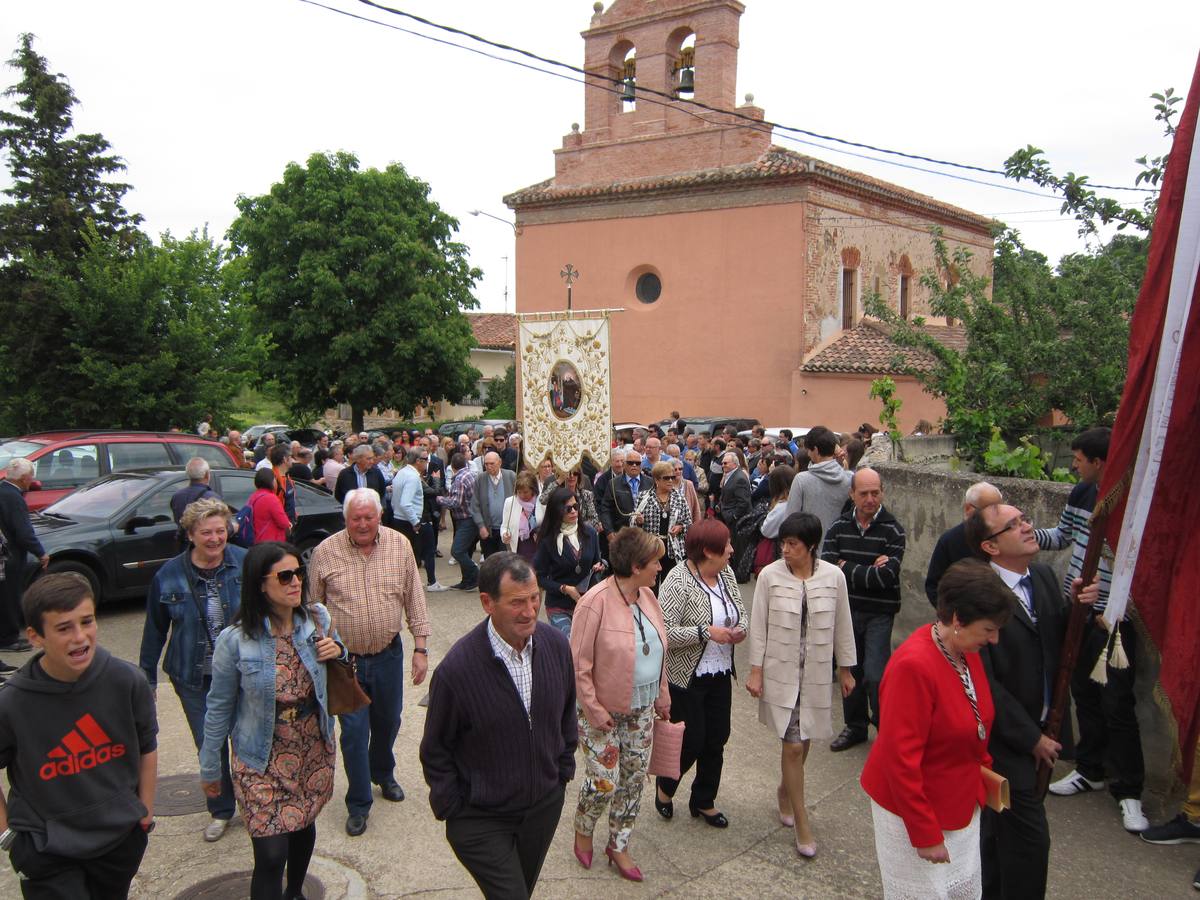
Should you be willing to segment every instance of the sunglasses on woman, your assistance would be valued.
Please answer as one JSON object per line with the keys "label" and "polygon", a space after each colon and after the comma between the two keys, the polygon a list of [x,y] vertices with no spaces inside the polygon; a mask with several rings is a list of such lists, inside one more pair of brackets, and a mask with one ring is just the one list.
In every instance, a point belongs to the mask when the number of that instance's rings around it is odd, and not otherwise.
{"label": "sunglasses on woman", "polygon": [[265,578],[273,574],[281,585],[288,585],[296,578],[304,580],[306,576],[306,566],[302,566],[291,570],[281,570],[268,574]]}

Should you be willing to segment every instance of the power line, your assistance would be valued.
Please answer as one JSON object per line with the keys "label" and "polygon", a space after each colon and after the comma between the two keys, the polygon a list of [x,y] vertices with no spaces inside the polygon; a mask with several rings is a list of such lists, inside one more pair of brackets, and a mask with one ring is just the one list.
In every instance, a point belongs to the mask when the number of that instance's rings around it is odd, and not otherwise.
{"label": "power line", "polygon": [[[299,0],[304,3],[344,16],[383,27],[439,44],[456,48],[493,60],[506,63],[617,95],[624,95],[619,80],[610,85],[592,83],[582,79],[490,53],[479,49],[357,14],[313,0]],[[1022,194],[1049,199],[1058,199],[1056,195],[1008,184],[991,182],[927,168],[820,144],[787,134],[779,134],[779,140],[815,147],[821,150],[850,156],[896,167]],[[668,102],[644,95],[641,101],[661,106],[674,108],[703,122],[709,122],[707,118],[689,109],[680,108],[674,97]],[[763,131],[766,123],[749,117],[739,116],[750,123],[733,126]]]}
{"label": "power line", "polygon": [[[674,103],[686,103],[711,112],[742,119],[760,127],[764,126],[871,151],[944,166],[1008,177],[1006,171],[966,164],[890,149],[819,133],[765,119],[760,120],[739,112],[721,109],[693,99],[678,98],[673,94],[638,85],[638,93],[656,95]],[[584,76],[602,79],[623,87],[622,80],[611,76],[588,71],[580,67],[490,39],[465,30],[435,22],[429,19],[370,0],[357,0],[363,4],[387,13],[403,17],[442,31],[453,34],[508,52],[515,53],[542,63],[565,69]],[[1157,193],[1157,189],[1136,187],[1092,184],[1092,188],[1098,189],[1150,193]]]}

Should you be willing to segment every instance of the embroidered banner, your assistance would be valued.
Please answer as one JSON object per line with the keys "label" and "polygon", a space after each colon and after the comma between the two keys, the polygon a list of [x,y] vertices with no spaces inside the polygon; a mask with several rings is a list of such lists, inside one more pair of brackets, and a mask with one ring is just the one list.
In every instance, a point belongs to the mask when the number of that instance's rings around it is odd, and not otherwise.
{"label": "embroidered banner", "polygon": [[518,354],[523,407],[522,412],[526,461],[534,467],[549,456],[557,468],[567,472],[587,454],[601,467],[606,463],[611,445],[611,394],[608,314],[591,311],[519,314]]}

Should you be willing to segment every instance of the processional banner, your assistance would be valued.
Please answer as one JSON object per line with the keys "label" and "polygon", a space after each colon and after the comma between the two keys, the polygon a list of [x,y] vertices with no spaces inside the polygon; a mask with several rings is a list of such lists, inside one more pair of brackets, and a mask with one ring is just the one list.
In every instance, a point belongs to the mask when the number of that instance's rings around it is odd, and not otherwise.
{"label": "processional banner", "polygon": [[611,398],[609,324],[609,314],[590,311],[519,314],[519,353],[523,408],[523,420],[526,461],[535,466],[548,456],[559,469],[566,471],[576,465],[586,453],[599,465],[605,465],[611,446]]}

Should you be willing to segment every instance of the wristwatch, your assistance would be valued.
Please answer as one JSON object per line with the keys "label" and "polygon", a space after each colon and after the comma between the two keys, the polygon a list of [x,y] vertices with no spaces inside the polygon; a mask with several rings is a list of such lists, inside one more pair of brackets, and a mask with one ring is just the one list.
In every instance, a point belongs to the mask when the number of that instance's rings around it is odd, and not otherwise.
{"label": "wristwatch", "polygon": [[17,832],[10,827],[4,830],[0,835],[0,850],[5,852],[9,851],[17,836]]}
{"label": "wristwatch", "polygon": [[428,649],[423,647],[416,647],[413,652],[428,655]]}

